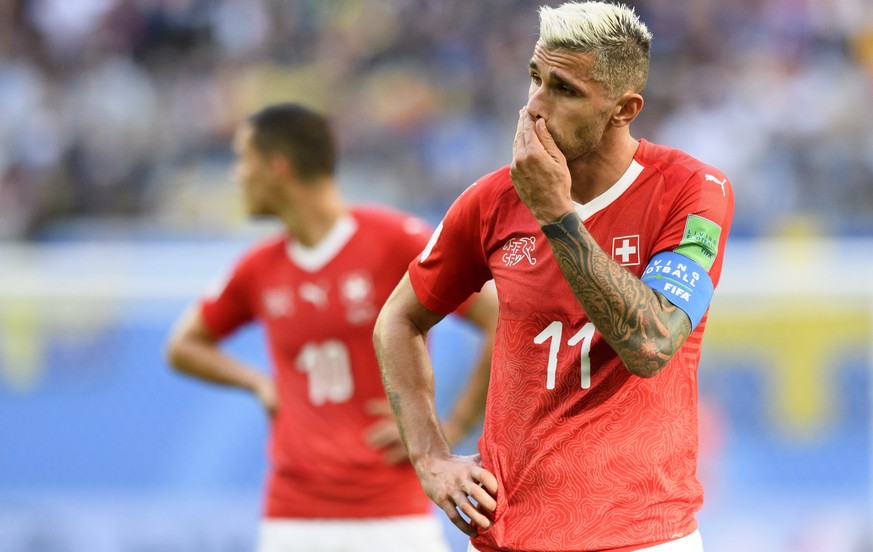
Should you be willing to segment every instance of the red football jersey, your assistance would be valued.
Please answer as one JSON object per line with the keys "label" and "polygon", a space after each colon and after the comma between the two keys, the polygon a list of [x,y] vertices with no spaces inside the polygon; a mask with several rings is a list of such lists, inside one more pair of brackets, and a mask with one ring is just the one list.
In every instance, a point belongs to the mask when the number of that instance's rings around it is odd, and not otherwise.
{"label": "red football jersey", "polygon": [[200,309],[209,329],[217,337],[224,337],[245,323],[256,321],[264,325],[281,405],[270,429],[270,473],[265,508],[267,517],[316,518],[371,518],[428,513],[431,507],[410,464],[388,466],[379,453],[364,442],[364,432],[377,420],[365,411],[367,401],[385,398],[379,367],[371,341],[377,314],[413,258],[420,253],[430,234],[430,227],[420,219],[381,208],[355,208],[350,215],[340,220],[316,248],[308,249],[284,235],[255,246],[240,260],[220,294],[203,299]]}
{"label": "red football jersey", "polygon": [[[557,265],[546,237],[512,185],[507,166],[481,179],[457,198],[421,256],[410,264],[410,279],[421,302],[435,312],[448,312],[471,291],[493,277],[499,294],[500,312],[484,428],[479,447],[484,466],[500,481],[493,526],[472,540],[478,550],[570,551],[613,550],[670,540],[694,531],[704,491],[695,476],[697,449],[697,370],[705,317],[661,374],[646,380],[632,375],[586,316]],[[714,257],[702,261],[714,284],[719,280],[725,243],[734,209],[731,187],[722,173],[677,150],[641,141],[634,160],[622,178],[599,197],[576,208],[589,232],[608,255],[639,278],[656,252],[689,250],[706,241]]]}

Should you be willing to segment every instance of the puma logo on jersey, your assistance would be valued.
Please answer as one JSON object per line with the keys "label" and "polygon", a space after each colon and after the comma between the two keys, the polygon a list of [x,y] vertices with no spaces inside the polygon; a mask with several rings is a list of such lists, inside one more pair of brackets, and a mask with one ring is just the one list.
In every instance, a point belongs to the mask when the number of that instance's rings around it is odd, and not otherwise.
{"label": "puma logo on jersey", "polygon": [[530,265],[535,265],[537,261],[533,256],[532,252],[535,248],[536,238],[532,236],[528,237],[510,239],[502,248],[506,252],[501,259],[505,262],[506,266],[514,266],[526,258]]}
{"label": "puma logo on jersey", "polygon": [[307,282],[300,285],[298,292],[301,300],[310,303],[320,310],[325,310],[328,306],[327,286],[323,287],[313,283]]}
{"label": "puma logo on jersey", "polygon": [[724,196],[726,196],[725,188],[724,187],[727,181],[727,177],[723,180],[719,180],[714,176],[709,174],[705,174],[705,180],[713,182],[720,186]]}

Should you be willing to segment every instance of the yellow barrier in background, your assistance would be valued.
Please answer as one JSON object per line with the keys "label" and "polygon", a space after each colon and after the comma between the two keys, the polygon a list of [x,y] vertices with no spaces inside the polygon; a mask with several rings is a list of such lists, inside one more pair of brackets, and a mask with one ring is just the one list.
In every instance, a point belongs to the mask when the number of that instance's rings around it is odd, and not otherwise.
{"label": "yellow barrier in background", "polygon": [[707,370],[706,358],[719,357],[721,367],[732,359],[753,365],[764,372],[773,424],[790,436],[803,439],[813,437],[826,429],[832,419],[837,395],[833,387],[834,373],[848,357],[865,358],[873,368],[873,242],[859,240],[787,239],[733,243],[728,246],[723,277],[712,305],[704,343],[704,360],[700,369]]}

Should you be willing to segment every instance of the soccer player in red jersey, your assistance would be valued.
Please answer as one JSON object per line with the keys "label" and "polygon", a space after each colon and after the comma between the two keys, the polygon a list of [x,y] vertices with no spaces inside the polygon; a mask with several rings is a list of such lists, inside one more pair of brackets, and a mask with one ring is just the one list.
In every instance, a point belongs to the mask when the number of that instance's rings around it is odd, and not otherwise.
{"label": "soccer player in red jersey", "polygon": [[[239,127],[235,138],[236,170],[250,214],[277,216],[287,231],[250,249],[234,267],[228,280],[217,293],[206,297],[182,317],[168,343],[169,363],[183,372],[205,380],[250,390],[272,415],[270,434],[270,471],[258,548],[259,552],[357,551],[448,552],[441,526],[409,462],[385,395],[372,341],[375,320],[382,305],[431,235],[427,224],[412,216],[384,208],[346,206],[334,182],[335,147],[326,118],[297,105],[281,104],[262,109]],[[498,301],[492,287],[466,301],[460,312],[485,331],[486,349],[445,430],[449,439],[458,441],[483,409]],[[257,321],[264,326],[273,365],[271,377],[222,351],[220,341],[244,324]]]}
{"label": "soccer player in red jersey", "polygon": [[[420,257],[414,261],[380,314],[374,338],[388,394],[415,469],[428,495],[471,540],[470,551],[702,551],[696,519],[704,494],[695,474],[697,457],[697,369],[709,302],[719,278],[734,205],[731,185],[720,171],[676,149],[633,138],[628,127],[643,107],[651,35],[631,9],[620,5],[588,1],[540,9],[540,34],[530,61],[529,101],[520,111],[511,164],[481,178],[455,201]],[[430,374],[423,337],[430,325],[493,277],[501,304],[483,432],[476,457],[454,456],[440,435],[429,389]]]}

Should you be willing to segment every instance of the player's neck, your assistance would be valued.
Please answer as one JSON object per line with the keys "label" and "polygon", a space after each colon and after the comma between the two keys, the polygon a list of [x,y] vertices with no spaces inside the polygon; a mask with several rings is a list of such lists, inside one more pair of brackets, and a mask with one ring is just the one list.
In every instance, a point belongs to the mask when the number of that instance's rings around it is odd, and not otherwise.
{"label": "player's neck", "polygon": [[287,208],[281,217],[291,235],[302,245],[308,247],[315,247],[330,231],[339,219],[347,213],[347,209],[339,191],[331,180],[303,191],[289,203]]}
{"label": "player's neck", "polygon": [[598,197],[614,185],[625,173],[630,165],[639,146],[639,142],[634,139],[628,134],[623,134],[614,140],[606,140],[592,153],[571,163],[570,168],[572,183],[571,191],[572,199],[578,203],[585,204]]}

